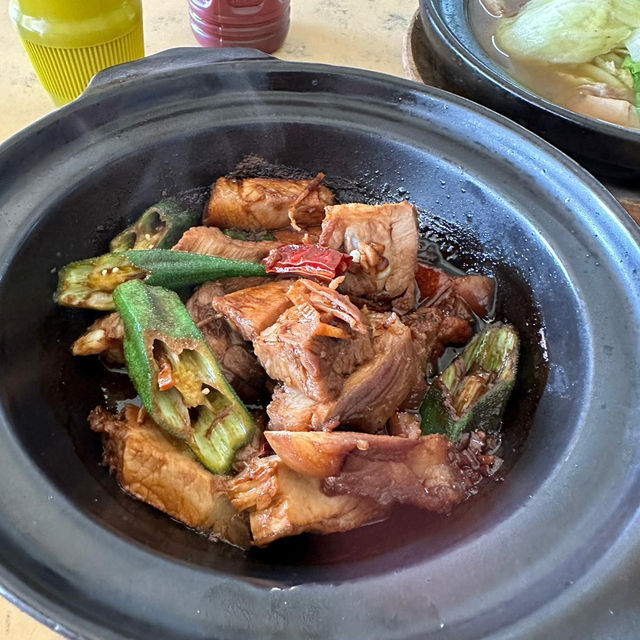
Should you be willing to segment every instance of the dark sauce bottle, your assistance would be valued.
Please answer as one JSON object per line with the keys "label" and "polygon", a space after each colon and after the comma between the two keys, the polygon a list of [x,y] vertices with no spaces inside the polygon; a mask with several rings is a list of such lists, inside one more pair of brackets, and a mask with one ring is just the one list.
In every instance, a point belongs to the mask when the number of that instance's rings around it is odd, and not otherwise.
{"label": "dark sauce bottle", "polygon": [[202,46],[217,47],[245,47],[258,49],[266,53],[272,53],[281,46],[288,32],[290,19],[290,0],[189,0],[189,9],[191,29],[196,39]]}

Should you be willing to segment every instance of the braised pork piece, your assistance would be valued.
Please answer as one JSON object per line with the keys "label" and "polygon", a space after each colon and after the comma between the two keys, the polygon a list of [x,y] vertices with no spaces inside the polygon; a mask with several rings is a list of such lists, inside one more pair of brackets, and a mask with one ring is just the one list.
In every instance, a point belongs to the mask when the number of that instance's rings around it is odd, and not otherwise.
{"label": "braised pork piece", "polygon": [[[100,279],[103,303],[112,292],[115,311],[97,319],[72,345],[73,355],[98,355],[111,362],[125,363],[144,406],[127,405],[117,416],[98,406],[89,417],[90,427],[102,436],[105,463],[124,491],[213,539],[243,548],[306,532],[326,534],[345,531],[386,518],[393,504],[402,503],[446,515],[476,491],[477,484],[500,468],[499,435],[484,433],[482,416],[473,416],[476,403],[496,415],[502,412],[515,371],[517,340],[508,324],[510,340],[502,339],[501,325],[490,323],[495,295],[495,281],[483,275],[454,273],[419,261],[416,209],[409,201],[376,205],[353,203],[338,204],[319,173],[314,180],[217,179],[200,225],[186,230],[170,252],[148,249],[109,254],[99,264],[119,265],[156,251],[144,264],[162,263],[162,288],[198,284],[184,305],[176,295],[155,285],[153,270],[130,269],[123,278],[119,266],[90,271],[90,260],[68,266],[64,279],[85,292]],[[451,345],[461,349],[462,364],[438,371],[439,359]],[[454,426],[455,439],[423,418],[436,411],[450,412],[440,423]],[[434,377],[445,398],[440,405],[431,383]],[[109,292],[103,280],[116,274],[118,282]],[[491,404],[492,388],[499,383],[499,399]],[[487,321],[492,340],[473,339],[483,335]],[[170,261],[177,273],[165,272]]]}
{"label": "braised pork piece", "polygon": [[324,207],[334,203],[333,193],[318,180],[305,180],[293,181],[267,178],[229,179],[222,177],[217,180],[213,187],[212,194],[204,213],[203,224],[223,228],[238,228],[252,230],[279,229],[287,227],[292,223],[294,228],[298,225],[307,227],[321,223],[324,217]]}

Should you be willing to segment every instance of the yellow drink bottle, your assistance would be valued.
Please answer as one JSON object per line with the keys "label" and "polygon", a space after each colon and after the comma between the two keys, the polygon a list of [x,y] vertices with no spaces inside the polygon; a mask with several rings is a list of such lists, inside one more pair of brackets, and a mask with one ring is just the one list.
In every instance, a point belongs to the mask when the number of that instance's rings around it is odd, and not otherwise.
{"label": "yellow drink bottle", "polygon": [[144,49],[141,0],[10,0],[9,9],[11,18],[41,83],[58,106],[74,99],[84,90],[92,77],[99,71],[110,66],[143,57]]}

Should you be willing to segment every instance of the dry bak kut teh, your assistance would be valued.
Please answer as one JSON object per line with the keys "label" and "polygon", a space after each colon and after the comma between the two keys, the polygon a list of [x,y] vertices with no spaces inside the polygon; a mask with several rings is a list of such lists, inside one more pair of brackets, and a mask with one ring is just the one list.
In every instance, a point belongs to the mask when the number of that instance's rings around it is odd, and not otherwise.
{"label": "dry bak kut teh", "polygon": [[470,19],[479,40],[490,55],[510,72],[517,81],[554,103],[583,115],[633,129],[640,128],[638,110],[640,106],[640,0],[471,0],[470,5]]}
{"label": "dry bak kut teh", "polygon": [[[117,415],[97,406],[88,417],[91,428],[102,435],[105,461],[123,490],[210,537],[246,548],[305,532],[329,533],[346,531],[386,517],[394,504],[401,503],[445,514],[477,491],[477,485],[502,465],[497,455],[501,418],[515,379],[519,345],[513,326],[490,321],[496,288],[491,277],[456,273],[419,261],[416,208],[408,201],[382,204],[338,203],[319,175],[314,180],[217,179],[203,215],[170,198],[157,203],[111,242],[109,254],[69,264],[60,271],[56,299],[59,304],[105,311],[72,346],[74,356],[98,355],[112,363],[125,364],[141,405],[128,404]],[[458,355],[442,370],[437,370],[440,356],[453,345]],[[198,285],[184,305],[175,289]]]}

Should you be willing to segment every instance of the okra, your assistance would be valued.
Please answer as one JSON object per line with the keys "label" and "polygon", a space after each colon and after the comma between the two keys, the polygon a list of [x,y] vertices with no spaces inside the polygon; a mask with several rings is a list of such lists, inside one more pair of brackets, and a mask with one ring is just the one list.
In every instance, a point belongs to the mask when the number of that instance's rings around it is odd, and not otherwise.
{"label": "okra", "polygon": [[519,339],[516,330],[510,325],[497,324],[488,327],[475,336],[458,357],[433,381],[420,408],[422,434],[444,433],[452,440],[457,440],[462,432],[480,429],[490,433],[499,431],[506,404],[515,383],[519,353]]}
{"label": "okra", "polygon": [[237,276],[266,276],[265,266],[259,264],[198,254],[162,249],[134,250],[106,254],[98,257],[71,263],[60,270],[58,284],[54,299],[59,305],[103,310],[114,310],[112,293],[118,285],[134,279],[143,280],[148,284],[175,289],[222,278]]}
{"label": "okra", "polygon": [[175,198],[168,198],[158,202],[144,211],[136,222],[112,239],[110,246],[110,252],[118,252],[130,250],[169,249],[176,244],[184,232],[198,222],[200,215],[199,210],[184,208]]}
{"label": "okra", "polygon": [[138,280],[133,280],[116,287],[113,297],[124,326],[123,349],[129,375],[149,415],[161,427],[186,443],[204,466],[214,473],[222,474],[228,471],[238,450],[251,440],[255,427],[251,416],[226,379],[205,340],[176,294],[160,287],[149,286]]}

